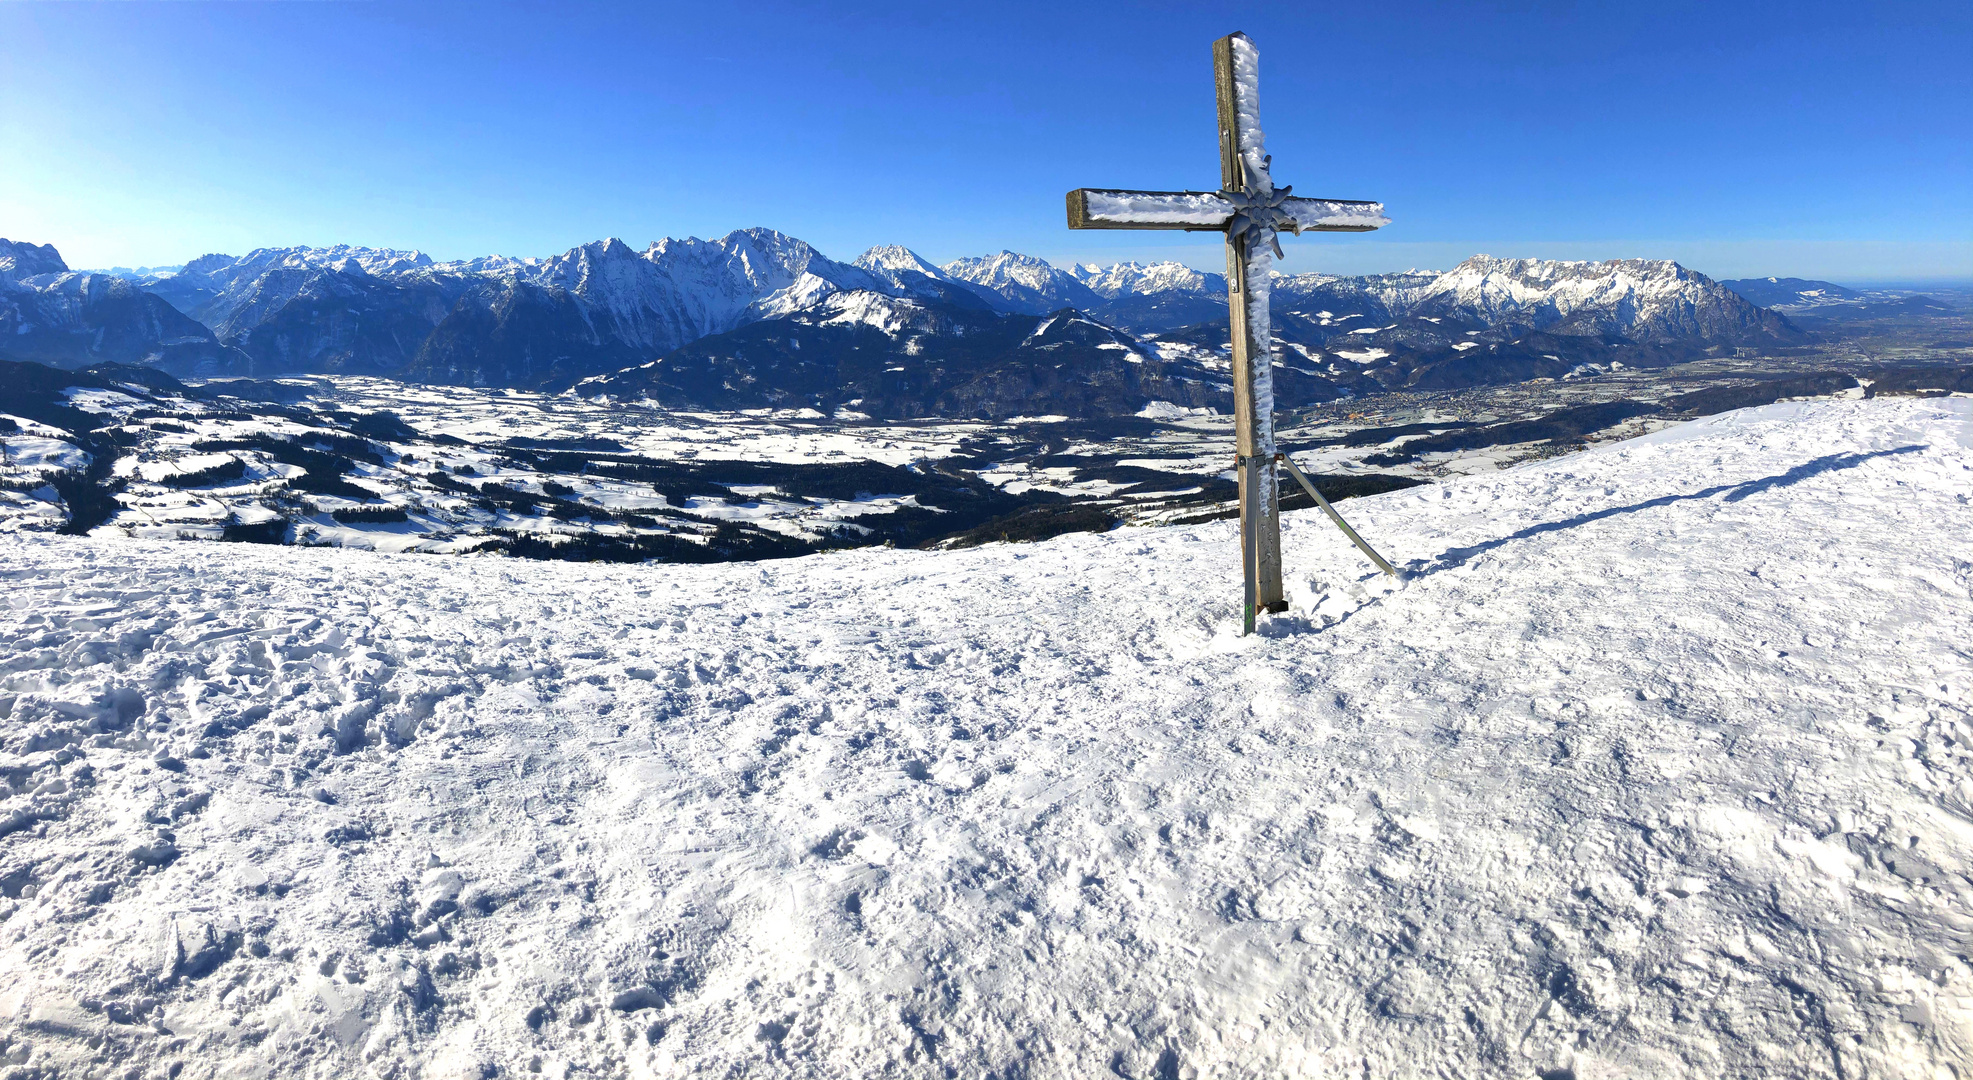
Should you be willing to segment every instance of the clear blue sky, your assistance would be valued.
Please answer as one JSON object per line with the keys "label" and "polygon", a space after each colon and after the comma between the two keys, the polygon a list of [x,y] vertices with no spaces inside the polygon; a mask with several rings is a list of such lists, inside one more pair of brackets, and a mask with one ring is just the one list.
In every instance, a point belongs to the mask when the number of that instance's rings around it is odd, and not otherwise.
{"label": "clear blue sky", "polygon": [[438,257],[547,254],[612,234],[631,243],[770,225],[846,260],[873,243],[904,243],[936,261],[1010,248],[1058,261],[1173,258],[1212,268],[1221,257],[1209,236],[1067,232],[1061,194],[1074,186],[1214,187],[1217,179],[1209,42],[1234,28],[1252,34],[1263,52],[1263,117],[1278,176],[1302,194],[1385,200],[1394,225],[1372,236],[1291,238],[1288,269],[1357,272],[1448,265],[1471,253],[1575,258],[1672,257],[1716,276],[1791,274],[1855,281],[1973,277],[1973,3],[1765,3],[1221,4],[927,3],[851,4],[0,3],[0,236],[55,243],[75,266],[162,264],[267,245],[349,243],[423,249]]}

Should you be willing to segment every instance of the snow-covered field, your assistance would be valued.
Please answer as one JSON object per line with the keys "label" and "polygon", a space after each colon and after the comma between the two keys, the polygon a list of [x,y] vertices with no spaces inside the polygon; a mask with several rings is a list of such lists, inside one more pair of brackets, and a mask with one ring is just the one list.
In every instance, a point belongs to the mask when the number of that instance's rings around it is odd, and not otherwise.
{"label": "snow-covered field", "polygon": [[869,550],[758,564],[629,567],[14,534],[0,541],[0,1077],[957,1076],[1954,1077],[1973,1054],[1973,401],[1819,401],[1724,415],[1586,453],[1347,503],[1353,522],[1410,576],[1387,586],[1319,516],[1290,514],[1285,541],[1295,609],[1239,639],[1233,526],[1133,529],[945,553]]}

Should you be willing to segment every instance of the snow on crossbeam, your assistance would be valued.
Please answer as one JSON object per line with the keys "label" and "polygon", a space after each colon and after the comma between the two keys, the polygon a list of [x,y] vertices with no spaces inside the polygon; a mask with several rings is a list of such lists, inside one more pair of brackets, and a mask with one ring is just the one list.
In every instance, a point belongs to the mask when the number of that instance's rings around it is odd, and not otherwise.
{"label": "snow on crossbeam", "polygon": [[[1066,196],[1070,228],[1136,230],[1180,228],[1189,231],[1223,231],[1236,211],[1230,201],[1213,192],[1167,192],[1106,189],[1077,189]],[[1305,232],[1368,232],[1389,224],[1380,202],[1353,200],[1331,200],[1290,197],[1282,205]]]}

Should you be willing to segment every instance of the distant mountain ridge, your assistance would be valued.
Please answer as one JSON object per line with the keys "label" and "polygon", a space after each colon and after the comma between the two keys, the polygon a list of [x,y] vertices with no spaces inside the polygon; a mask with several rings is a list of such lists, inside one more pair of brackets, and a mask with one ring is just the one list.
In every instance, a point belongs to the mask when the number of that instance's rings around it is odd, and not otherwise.
{"label": "distant mountain ridge", "polygon": [[[1345,278],[1314,274],[1279,277],[1273,283],[1273,327],[1279,363],[1308,370],[1355,394],[1401,389],[1443,389],[1597,373],[1614,365],[1659,366],[1739,348],[1789,347],[1804,337],[1787,319],[1754,305],[1702,275],[1666,260],[1567,262],[1501,259],[1481,254],[1444,273],[1414,272]],[[1216,319],[1155,336],[1163,354],[1224,350],[1227,331],[1223,312]]]}
{"label": "distant mountain ridge", "polygon": [[998,298],[1003,309],[1019,313],[1036,314],[1067,307],[1090,311],[1102,299],[1074,276],[1039,258],[1004,250],[996,255],[961,259],[945,264],[942,269],[954,278],[977,285],[987,295]]}
{"label": "distant mountain ridge", "polygon": [[1473,317],[1493,327],[1511,323],[1553,334],[1615,334],[1646,343],[1694,339],[1736,344],[1785,339],[1794,335],[1787,322],[1701,274],[1668,260],[1623,259],[1600,262],[1571,262],[1525,259],[1502,259],[1481,255],[1468,259],[1415,292],[1402,286],[1394,291],[1404,306],[1395,315]]}
{"label": "distant mountain ridge", "polygon": [[[766,229],[748,229],[713,241],[661,239],[640,253],[611,237],[542,260],[494,256],[438,264],[420,252],[340,247],[260,249],[240,258],[212,255],[191,262],[175,275],[143,283],[254,357],[260,374],[321,370],[389,374],[413,366],[439,381],[510,383],[519,371],[580,373],[638,355],[667,352],[693,340],[797,309],[838,290],[880,288],[869,273],[825,258],[804,242]],[[562,324],[546,335],[511,325],[516,310],[549,315]],[[424,347],[445,326],[434,356]],[[501,351],[525,339],[520,355]]]}
{"label": "distant mountain ridge", "polygon": [[[660,240],[639,251],[612,237],[545,258],[486,257],[440,263],[422,252],[345,246],[256,249],[244,256],[206,255],[168,271],[74,274],[51,246],[0,241],[0,353],[75,367],[106,360],[151,364],[181,375],[375,374],[433,383],[560,388],[647,366],[689,349],[694,361],[729,373],[723,393],[729,401],[854,400],[846,385],[822,389],[802,362],[749,357],[777,332],[726,339],[763,322],[792,319],[816,329],[795,336],[886,353],[874,338],[860,346],[835,330],[851,310],[925,323],[893,367],[942,371],[943,390],[882,391],[898,407],[957,408],[961,356],[999,372],[1037,358],[1013,343],[990,357],[975,346],[992,320],[1025,317],[1032,323],[1068,310],[1112,337],[1055,341],[1057,359],[1086,382],[1122,389],[1089,398],[1038,372],[1000,378],[1006,400],[967,399],[980,415],[999,415],[1047,387],[1100,410],[1123,408],[1133,387],[1171,379],[1172,401],[1215,404],[1225,383],[1213,368],[1225,343],[1225,278],[1175,263],[1061,267],[1011,251],[936,265],[900,245],[874,247],[849,263],[832,260],[798,238],[756,227],[713,239]],[[1786,344],[1800,335],[1786,320],[1696,272],[1667,261],[1556,262],[1475,256],[1450,271],[1343,277],[1322,274],[1276,275],[1273,288],[1280,362],[1306,378],[1305,401],[1411,385],[1458,384],[1555,375],[1641,349],[1631,362],[1660,362],[1701,349]],[[652,387],[707,408],[720,398],[704,380],[677,376],[681,354]],[[859,365],[834,356],[831,370],[860,371]],[[1116,365],[1164,364],[1149,375]],[[1529,353],[1526,336],[1541,335],[1541,352]]]}
{"label": "distant mountain ridge", "polygon": [[1723,280],[1720,284],[1761,307],[1806,307],[1857,299],[1862,295],[1855,290],[1826,281],[1809,279],[1770,277],[1766,278]]}
{"label": "distant mountain ridge", "polygon": [[955,277],[942,268],[935,266],[908,249],[898,245],[871,247],[856,259],[853,265],[873,275],[889,287],[886,291],[890,295],[940,300],[964,307],[980,307],[989,310],[1002,310],[1005,305],[996,303],[996,294],[974,282]]}
{"label": "distant mountain ridge", "polygon": [[112,362],[186,368],[235,366],[245,357],[221,344],[210,329],[131,280],[110,275],[71,271],[53,244],[37,245],[0,238],[0,355],[70,368]]}
{"label": "distant mountain ridge", "polygon": [[64,273],[69,269],[57,250],[52,244],[37,245],[0,239],[0,276],[11,277],[24,277],[50,273]]}

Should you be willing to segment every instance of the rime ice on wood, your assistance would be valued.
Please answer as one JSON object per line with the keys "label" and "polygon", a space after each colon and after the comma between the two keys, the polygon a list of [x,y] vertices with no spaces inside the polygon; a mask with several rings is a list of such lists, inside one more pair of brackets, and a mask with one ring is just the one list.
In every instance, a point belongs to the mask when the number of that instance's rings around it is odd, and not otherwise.
{"label": "rime ice on wood", "polygon": [[1248,189],[1267,193],[1273,189],[1268,172],[1269,159],[1264,146],[1264,133],[1259,122],[1258,106],[1259,86],[1259,64],[1258,53],[1251,40],[1240,32],[1225,38],[1232,60],[1233,99],[1237,120],[1235,131],[1239,156],[1248,172]]}
{"label": "rime ice on wood", "polygon": [[1389,224],[1377,202],[1292,198],[1289,186],[1275,186],[1258,112],[1259,62],[1257,49],[1244,34],[1235,33],[1214,43],[1222,170],[1221,190],[1172,192],[1080,188],[1067,194],[1069,227],[1088,229],[1168,229],[1224,232],[1228,259],[1229,316],[1236,408],[1237,473],[1239,477],[1245,587],[1245,630],[1252,632],[1257,612],[1285,610],[1280,558],[1278,478],[1274,468],[1272,348],[1269,306],[1270,279],[1280,231],[1362,232]]}
{"label": "rime ice on wood", "polygon": [[1311,199],[1291,197],[1284,200],[1283,206],[1301,227],[1299,231],[1369,231],[1390,223],[1389,219],[1382,214],[1382,204],[1371,202]]}
{"label": "rime ice on wood", "polygon": [[[1274,409],[1270,305],[1273,258],[1268,244],[1249,242],[1245,258],[1247,331],[1255,347],[1250,379],[1254,419],[1254,453],[1271,458],[1275,451],[1272,421]],[[1276,507],[1263,507],[1263,513],[1274,514]]]}
{"label": "rime ice on wood", "polygon": [[[1191,193],[1175,194],[1120,191],[1086,191],[1086,214],[1092,221],[1117,223],[1119,227],[1191,227],[1205,229],[1221,229],[1232,212],[1232,205],[1215,193]],[[1153,223],[1147,226],[1128,223]]]}
{"label": "rime ice on wood", "polygon": [[[1092,229],[1178,229],[1221,232],[1236,212],[1235,205],[1216,192],[1192,192],[1172,193],[1093,189],[1080,189],[1070,194],[1072,227]],[[1369,231],[1390,223],[1377,202],[1311,199],[1290,196],[1282,200],[1281,208],[1301,227],[1299,231]]]}

